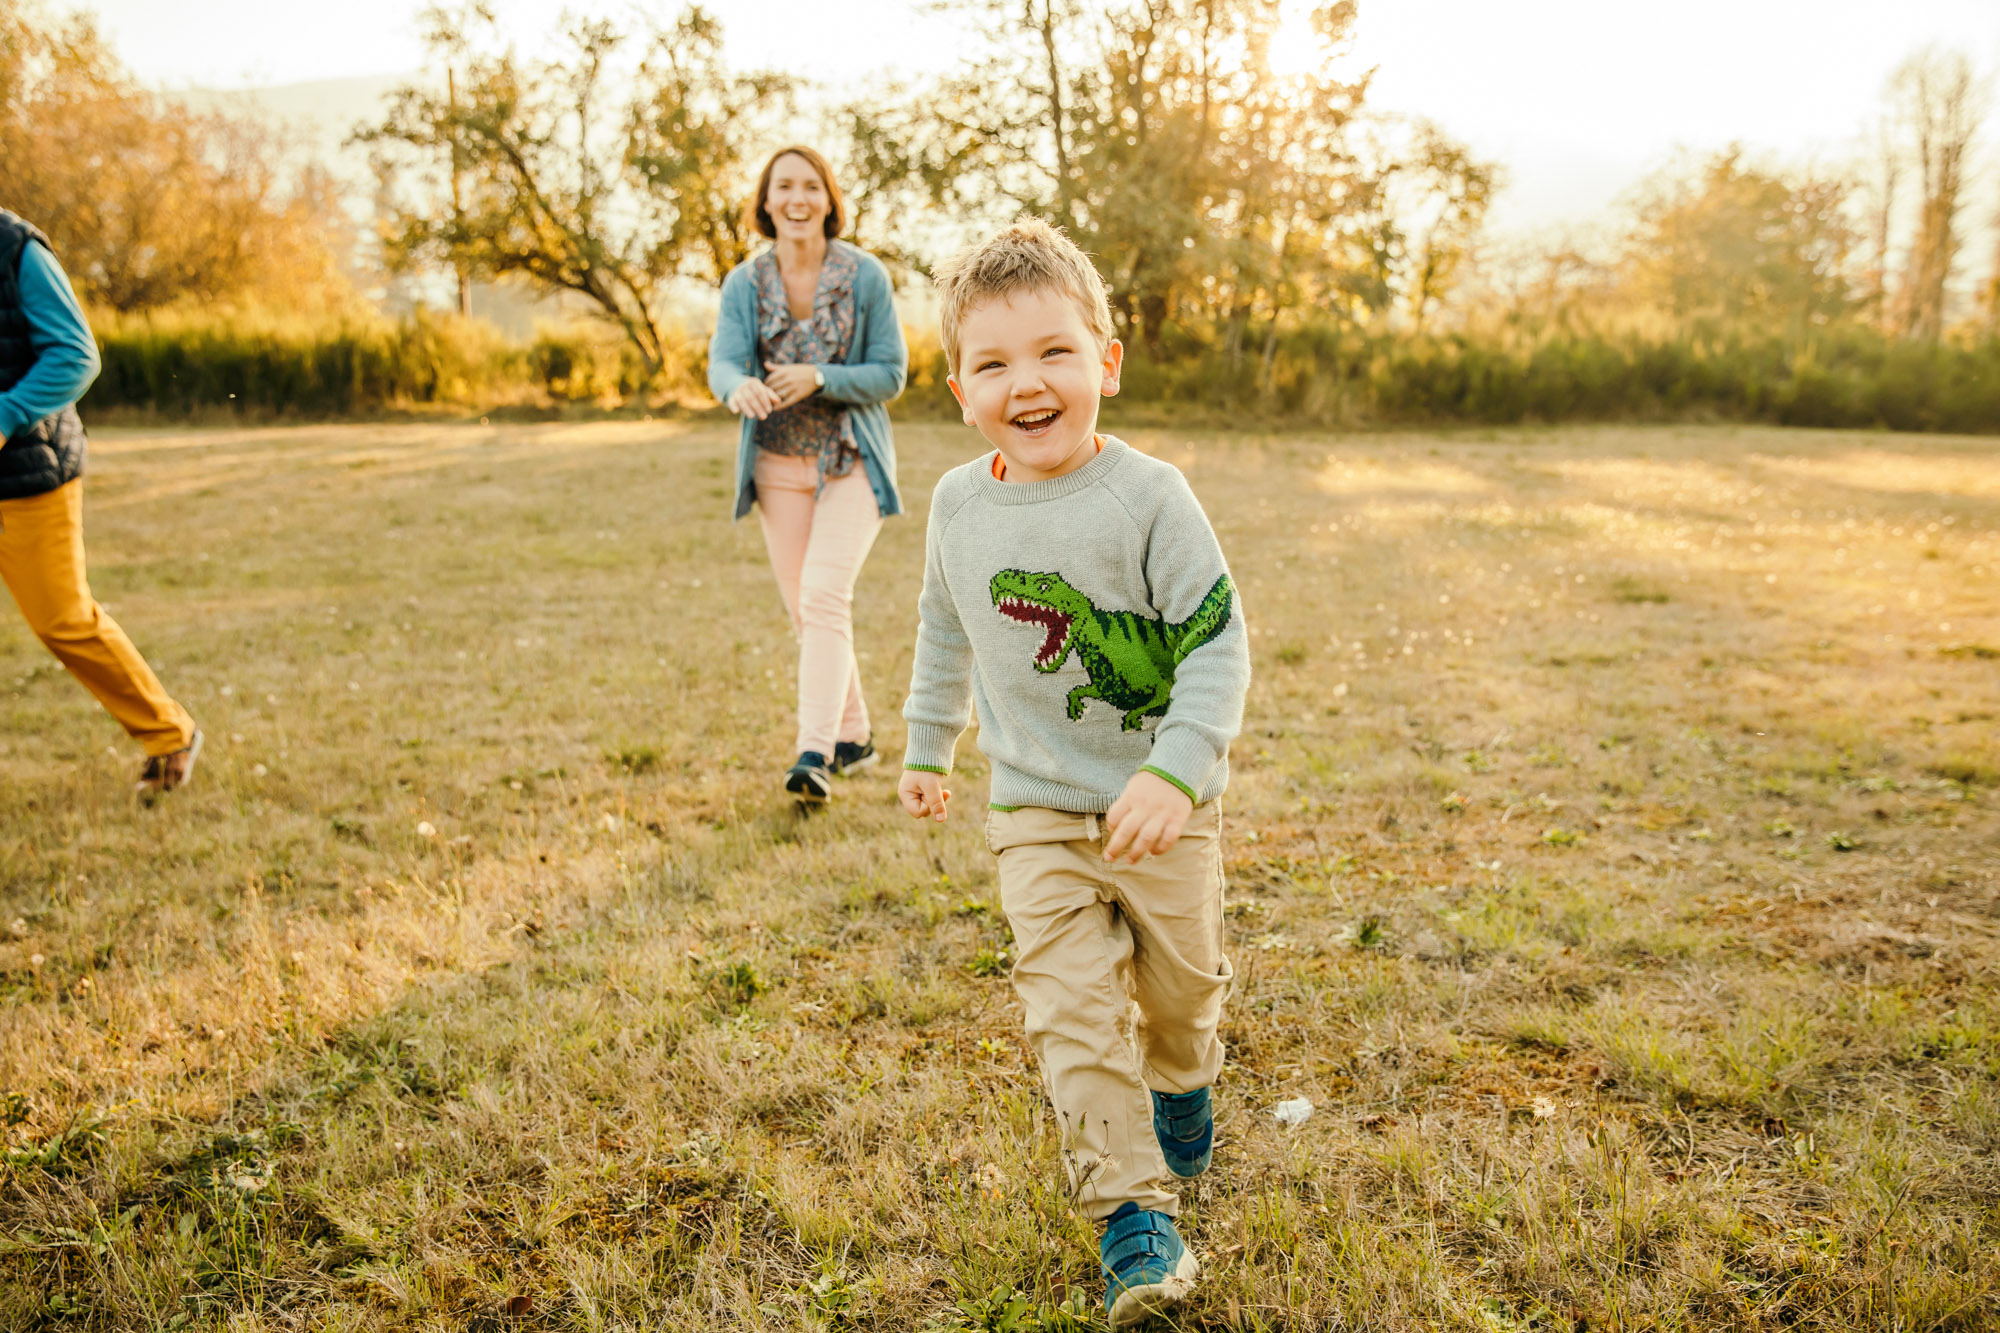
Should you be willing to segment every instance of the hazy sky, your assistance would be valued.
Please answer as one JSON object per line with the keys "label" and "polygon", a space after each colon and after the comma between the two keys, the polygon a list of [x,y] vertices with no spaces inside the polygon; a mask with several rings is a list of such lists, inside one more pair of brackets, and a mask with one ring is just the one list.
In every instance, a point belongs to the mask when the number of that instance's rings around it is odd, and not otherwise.
{"label": "hazy sky", "polygon": [[[2000,0],[1685,0],[1661,6],[1604,0],[1364,0],[1350,68],[1379,67],[1375,105],[1429,116],[1485,154],[1507,163],[1513,183],[1495,220],[1518,225],[1587,217],[1678,146],[1705,150],[1737,139],[1788,158],[1840,159],[1877,106],[1885,78],[1909,52],[1931,41],[1958,45],[1989,73],[2000,69]],[[121,56],[146,80],[174,87],[236,88],[405,72],[421,58],[412,0],[347,0],[337,5],[289,0],[100,0],[92,6]],[[733,61],[745,66],[779,67],[836,82],[890,67],[918,73],[948,68],[962,49],[951,25],[914,0],[707,0],[724,22]],[[540,35],[566,6],[620,18],[642,10],[624,0],[496,0],[507,25],[524,36]],[[2000,173],[2000,152],[1990,145],[1988,162]]]}

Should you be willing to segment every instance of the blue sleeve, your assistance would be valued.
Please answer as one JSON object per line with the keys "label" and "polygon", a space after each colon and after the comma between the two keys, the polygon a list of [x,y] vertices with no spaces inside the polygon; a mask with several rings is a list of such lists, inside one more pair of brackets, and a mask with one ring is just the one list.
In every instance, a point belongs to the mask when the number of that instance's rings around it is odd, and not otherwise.
{"label": "blue sleeve", "polygon": [[825,380],[824,396],[835,401],[858,404],[885,403],[897,397],[904,388],[907,370],[907,352],[886,271],[871,255],[865,259],[855,295],[865,319],[866,335],[860,359],[844,365],[826,365],[819,367]]}
{"label": "blue sleeve", "polygon": [[753,365],[756,351],[756,317],[754,288],[745,268],[739,267],[728,275],[724,282],[716,329],[709,343],[707,377],[711,392],[719,402],[726,402],[730,394],[747,379],[755,377],[744,370],[746,366]]}
{"label": "blue sleeve", "polygon": [[52,253],[38,242],[31,242],[23,248],[19,274],[20,296],[36,360],[24,377],[0,396],[0,437],[8,437],[76,402],[99,374],[100,362],[96,343],[68,281]]}

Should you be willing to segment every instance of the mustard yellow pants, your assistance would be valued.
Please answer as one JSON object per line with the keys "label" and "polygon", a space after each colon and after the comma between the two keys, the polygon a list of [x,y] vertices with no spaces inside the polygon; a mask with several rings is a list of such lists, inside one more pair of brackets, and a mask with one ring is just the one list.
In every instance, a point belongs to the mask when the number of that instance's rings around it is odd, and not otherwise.
{"label": "mustard yellow pants", "polygon": [[126,635],[94,599],[87,585],[82,528],[82,479],[77,479],[40,496],[0,501],[0,574],[33,633],[151,756],[170,753],[191,743],[195,727],[187,712],[172,699]]}
{"label": "mustard yellow pants", "polygon": [[1167,853],[1131,865],[1104,862],[1105,832],[1103,817],[1027,807],[989,814],[988,845],[997,855],[1002,906],[1015,939],[1014,983],[1063,1137],[1064,1159],[1083,1214],[1096,1221],[1106,1218],[1125,1202],[1177,1216],[1179,1203],[1153,1129],[1150,1090],[1181,1094],[1211,1085],[1225,1062],[1217,1028],[1233,972],[1223,952],[1223,875],[1218,802],[1195,808],[1179,841]]}

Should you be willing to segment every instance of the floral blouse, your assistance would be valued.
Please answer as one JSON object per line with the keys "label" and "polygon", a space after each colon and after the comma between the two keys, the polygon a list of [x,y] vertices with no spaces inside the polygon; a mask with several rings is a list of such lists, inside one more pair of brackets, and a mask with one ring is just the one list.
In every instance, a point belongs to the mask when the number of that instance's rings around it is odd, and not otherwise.
{"label": "floral blouse", "polygon": [[[852,288],[859,267],[855,252],[843,245],[829,245],[820,273],[810,318],[802,322],[793,319],[774,251],[768,250],[754,260],[758,309],[758,363],[817,365],[845,364],[857,320]],[[847,476],[859,455],[850,428],[846,406],[815,393],[755,424],[757,447],[777,455],[818,458],[822,477]]]}

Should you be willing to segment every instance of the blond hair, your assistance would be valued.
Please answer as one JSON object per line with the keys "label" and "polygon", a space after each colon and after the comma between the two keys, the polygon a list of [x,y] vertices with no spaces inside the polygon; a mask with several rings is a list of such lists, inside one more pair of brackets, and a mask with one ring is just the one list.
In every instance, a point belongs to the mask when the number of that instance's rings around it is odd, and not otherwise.
{"label": "blond hair", "polygon": [[941,307],[941,338],[951,374],[958,373],[959,331],[965,316],[976,306],[993,299],[1005,299],[1020,291],[1056,292],[1074,301],[1100,352],[1113,340],[1113,324],[1104,282],[1083,251],[1062,230],[1038,219],[1023,218],[981,243],[965,249],[934,271]]}

